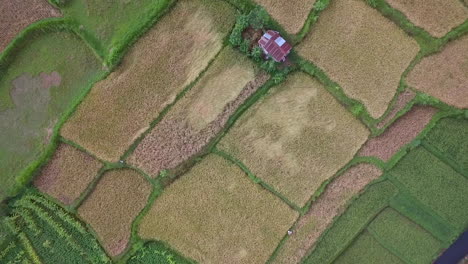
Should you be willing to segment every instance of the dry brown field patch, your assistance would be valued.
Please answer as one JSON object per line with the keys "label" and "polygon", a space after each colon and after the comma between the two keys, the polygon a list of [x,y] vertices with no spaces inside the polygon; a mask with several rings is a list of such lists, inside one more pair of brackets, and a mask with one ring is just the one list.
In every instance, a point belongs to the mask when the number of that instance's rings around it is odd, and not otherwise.
{"label": "dry brown field patch", "polygon": [[278,191],[300,207],[304,206],[309,199],[325,180],[331,177],[351,159],[365,141],[369,134],[368,130],[341,105],[337,101],[318,81],[303,73],[292,75],[282,84],[274,88],[264,97],[239,118],[234,126],[220,142],[218,148],[224,150],[240,160],[258,177]]}
{"label": "dry brown field patch", "polygon": [[87,154],[69,145],[61,143],[54,154],[53,158],[51,160],[41,171],[38,177],[34,179],[34,184],[40,191],[44,192],[60,201],[65,205],[69,205],[78,198],[97,175],[99,170],[103,166],[100,162]]}
{"label": "dry brown field patch", "polygon": [[468,17],[468,8],[464,6],[462,2],[458,0],[414,0],[410,1],[406,0],[388,0],[388,3],[393,7],[404,13],[412,23],[419,27],[423,28],[435,37],[439,38],[444,36],[453,28],[464,22]]}
{"label": "dry brown field patch", "polygon": [[164,190],[162,194],[156,201],[141,223],[139,233],[144,239],[153,239],[165,241],[184,255],[201,263],[265,263],[289,228],[297,218],[298,214],[279,199],[259,185],[252,182],[246,174],[237,166],[216,155],[210,155],[194,167],[185,175]]}
{"label": "dry brown field patch", "polygon": [[437,112],[437,109],[426,106],[414,106],[410,111],[401,117],[387,129],[384,133],[377,137],[369,139],[359,152],[359,155],[364,156],[374,156],[387,162],[393,155],[397,153],[400,148],[409,143],[421,132],[430,121],[435,113]]}
{"label": "dry brown field patch", "polygon": [[78,213],[81,218],[92,227],[103,247],[111,256],[116,256],[122,253],[127,247],[130,237],[132,223],[135,218],[145,206],[152,189],[151,186],[142,175],[133,170],[127,169],[119,169],[106,172],[100,180],[91,194],[78,209]]}
{"label": "dry brown field patch", "polygon": [[468,51],[468,35],[451,42],[440,52],[425,58],[410,72],[407,78],[407,83],[411,86],[419,90],[437,98],[446,103],[459,108],[468,108]]}
{"label": "dry brown field patch", "polygon": [[57,17],[61,16],[60,11],[56,9],[45,0],[28,0],[18,1],[2,0],[0,3],[1,16],[0,17],[0,53],[4,50],[9,43],[14,39],[14,37],[30,24],[42,19],[50,17]]}
{"label": "dry brown field patch", "polygon": [[303,41],[297,46],[298,53],[324,70],[327,75],[341,86],[347,95],[362,102],[366,107],[372,117],[377,118],[384,114],[398,87],[403,73],[418,52],[419,45],[392,22],[384,17],[376,10],[369,6],[363,0],[335,0],[322,12],[320,18]]}
{"label": "dry brown field patch", "polygon": [[76,142],[100,158],[109,161],[117,161],[134,141],[139,136],[149,127],[150,122],[158,116],[165,107],[174,101],[175,97],[203,71],[223,46],[223,39],[229,32],[234,22],[235,10],[223,1],[191,0],[181,1],[148,32],[134,44],[119,67],[104,80],[96,84],[76,112],[65,125],[62,130],[63,136]]}
{"label": "dry brown field patch", "polygon": [[161,169],[173,169],[199,152],[222,130],[228,119],[240,105],[262,85],[266,82],[269,77],[266,73],[258,73],[258,69],[248,58],[229,47],[226,47],[195,86],[184,96],[141,142],[129,159],[130,163],[142,169],[148,174],[157,175]]}
{"label": "dry brown field patch", "polygon": [[413,99],[415,98],[416,94],[416,93],[409,89],[406,89],[406,90],[399,94],[392,108],[386,117],[382,120],[376,125],[378,129],[382,128],[390,122],[398,113],[400,111]]}
{"label": "dry brown field patch", "polygon": [[333,221],[334,217],[339,215],[345,210],[345,206],[350,199],[361,191],[368,184],[373,180],[378,178],[383,173],[380,169],[370,164],[361,163],[352,167],[330,183],[322,194],[312,205],[308,212],[300,218],[294,228],[291,236],[286,241],[280,249],[273,263],[285,263],[292,264],[299,263],[307,253],[315,244],[320,236]]}
{"label": "dry brown field patch", "polygon": [[285,30],[292,34],[296,34],[300,31],[304,24],[316,0],[254,0],[258,4],[263,6],[267,11],[277,22],[283,26]]}

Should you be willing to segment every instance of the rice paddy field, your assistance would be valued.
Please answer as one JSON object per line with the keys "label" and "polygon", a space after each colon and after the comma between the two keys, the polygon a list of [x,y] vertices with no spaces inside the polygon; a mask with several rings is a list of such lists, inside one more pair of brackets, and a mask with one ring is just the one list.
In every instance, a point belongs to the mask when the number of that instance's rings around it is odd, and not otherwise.
{"label": "rice paddy field", "polygon": [[[296,0],[292,1],[264,0],[30,0],[18,2],[0,1],[0,263],[81,263],[152,264],[236,263],[303,264],[330,263],[389,263],[422,264],[437,263],[439,256],[449,256],[457,237],[468,230],[468,52],[468,2],[461,0]],[[276,62],[257,43],[266,30],[276,30],[293,48],[283,62]],[[271,44],[284,48],[281,38]]]}

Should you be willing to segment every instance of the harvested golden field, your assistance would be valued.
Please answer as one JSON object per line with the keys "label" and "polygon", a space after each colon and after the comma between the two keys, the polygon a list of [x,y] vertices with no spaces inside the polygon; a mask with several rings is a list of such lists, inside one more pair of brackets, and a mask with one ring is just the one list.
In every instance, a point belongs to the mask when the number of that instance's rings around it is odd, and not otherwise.
{"label": "harvested golden field", "polygon": [[258,177],[278,191],[300,207],[304,206],[309,199],[325,180],[331,177],[351,159],[365,141],[370,132],[330,95],[318,81],[303,73],[290,75],[288,80],[279,86],[275,87],[259,102],[248,110],[221,141],[218,147],[239,159]]}
{"label": "harvested golden field", "polygon": [[60,201],[65,205],[69,205],[78,198],[97,175],[99,170],[103,165],[97,160],[85,153],[69,145],[61,143],[63,144],[60,144],[51,160],[34,180],[34,185],[41,191],[46,193]]}
{"label": "harvested golden field", "polygon": [[468,34],[459,39],[449,43],[441,52],[425,58],[410,72],[407,78],[407,83],[411,86],[419,90],[437,98],[446,103],[459,108],[468,108],[468,51]]}
{"label": "harvested golden field", "polygon": [[194,155],[198,153],[222,130],[228,119],[243,102],[262,85],[266,82],[269,77],[266,73],[260,73],[255,77],[257,69],[247,57],[229,47],[226,47],[195,86],[187,93],[155,127],[138,146],[129,159],[130,163],[142,169],[150,175],[157,175],[161,169],[173,169]]}
{"label": "harvested golden field", "polygon": [[329,184],[324,192],[312,205],[308,213],[301,217],[292,231],[294,232],[286,241],[279,251],[273,263],[282,263],[295,264],[300,262],[315,244],[320,236],[333,221],[334,217],[338,216],[345,210],[345,206],[350,199],[357,194],[368,184],[373,180],[378,178],[382,173],[380,169],[370,164],[361,163],[352,167]]}
{"label": "harvested golden field", "polygon": [[267,11],[277,22],[283,26],[285,30],[292,34],[296,34],[300,31],[304,24],[316,0],[287,0],[289,1],[281,0],[253,0],[258,4],[263,6]]}
{"label": "harvested golden field", "polygon": [[289,228],[297,218],[298,214],[279,199],[259,185],[252,182],[246,174],[238,167],[216,155],[210,155],[194,167],[185,175],[164,190],[162,194],[156,201],[141,223],[139,233],[144,239],[153,239],[165,241],[184,255],[201,263],[265,263]]}
{"label": "harvested golden field", "polygon": [[146,130],[150,124],[166,106],[173,102],[176,96],[189,84],[196,79],[201,72],[222,48],[224,38],[229,32],[234,22],[235,11],[226,3],[222,1],[194,0],[181,1],[148,32],[133,45],[119,67],[104,80],[96,84],[87,97],[74,114],[61,130],[63,136],[76,142],[100,158],[109,161],[117,161],[139,135]]}
{"label": "harvested golden field", "polygon": [[419,45],[392,22],[384,17],[376,10],[369,6],[363,0],[335,0],[321,13],[320,18],[303,42],[297,47],[298,53],[324,70],[331,79],[339,84],[347,95],[364,103],[371,116],[377,118],[384,114],[398,87],[402,74],[419,51]]}
{"label": "harvested golden field", "polygon": [[37,21],[45,18],[61,16],[60,11],[56,9],[45,0],[28,0],[16,1],[2,0],[0,3],[1,16],[0,17],[0,54],[15,37],[19,33],[27,26]]}
{"label": "harvested golden field", "polygon": [[130,238],[131,228],[132,223],[135,218],[145,206],[152,189],[151,186],[142,175],[133,170],[127,169],[111,170],[104,174],[91,194],[78,209],[78,213],[81,218],[92,227],[101,243],[103,247],[109,255],[116,256],[122,253],[126,248]]}
{"label": "harvested golden field", "polygon": [[434,36],[438,38],[442,37],[446,34],[453,28],[463,23],[468,17],[468,8],[464,6],[460,0],[414,0],[410,1],[406,0],[388,0],[388,3],[393,7],[404,13],[413,24],[424,29]]}
{"label": "harvested golden field", "polygon": [[404,146],[412,141],[426,126],[431,120],[436,113],[438,109],[427,106],[414,106],[410,111],[401,117],[387,129],[384,133],[377,137],[369,139],[360,150],[359,155],[364,156],[374,156],[386,162]]}

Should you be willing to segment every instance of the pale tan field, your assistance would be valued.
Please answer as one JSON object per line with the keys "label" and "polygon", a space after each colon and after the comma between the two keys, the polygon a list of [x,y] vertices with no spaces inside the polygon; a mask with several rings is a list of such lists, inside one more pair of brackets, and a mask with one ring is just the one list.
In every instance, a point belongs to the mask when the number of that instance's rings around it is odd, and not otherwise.
{"label": "pale tan field", "polygon": [[245,56],[229,47],[226,47],[195,86],[181,99],[161,121],[144,139],[129,158],[130,163],[142,169],[150,175],[157,175],[161,169],[173,169],[199,152],[222,130],[228,119],[240,105],[268,79],[268,75],[259,73],[259,77],[255,77],[257,70],[253,63]]}
{"label": "pale tan field", "polygon": [[306,256],[307,252],[314,246],[320,236],[333,221],[334,217],[338,216],[345,210],[345,206],[350,199],[357,194],[368,184],[373,180],[378,178],[382,174],[381,170],[374,166],[369,164],[362,163],[352,167],[328,185],[324,192],[312,205],[307,214],[301,217],[293,230],[293,233],[279,251],[278,254],[272,263],[284,263],[293,264],[300,263],[301,259]]}
{"label": "pale tan field", "polygon": [[285,83],[272,89],[269,94],[245,113],[221,141],[218,148],[226,151],[242,161],[253,173],[300,207],[304,206],[309,199],[325,180],[331,177],[351,159],[365,141],[369,134],[368,130],[329,94],[319,82],[304,73],[291,75]]}
{"label": "pale tan field", "polygon": [[407,83],[411,86],[419,90],[437,98],[446,103],[459,108],[468,108],[468,34],[459,39],[449,43],[441,52],[425,58],[410,72],[407,78]]}
{"label": "pale tan field", "polygon": [[51,160],[34,180],[34,184],[40,191],[44,192],[62,202],[63,204],[68,205],[72,203],[79,197],[97,175],[99,170],[103,165],[97,160],[83,152],[69,145],[61,143],[63,144],[60,144]]}
{"label": "pale tan field", "polygon": [[297,218],[298,214],[279,199],[269,192],[251,181],[247,175],[238,167],[216,155],[209,155],[185,175],[164,190],[163,194],[159,197],[141,223],[139,233],[145,239],[153,239],[165,241],[182,254],[201,263],[265,263],[289,228]]}
{"label": "pale tan field", "polygon": [[124,59],[122,64],[108,77],[95,85],[87,97],[74,114],[61,130],[63,136],[76,142],[102,159],[115,162],[148,127],[151,121],[155,119],[165,107],[174,101],[175,97],[205,69],[210,61],[221,50],[223,39],[229,32],[234,22],[235,11],[226,3],[222,1],[194,0],[181,1],[148,32],[136,42]]}
{"label": "pale tan field", "polygon": [[347,95],[364,103],[371,116],[377,119],[385,112],[397,89],[403,73],[418,52],[419,45],[392,22],[384,17],[376,10],[369,6],[363,0],[336,0],[330,2],[328,8],[322,12],[320,18],[306,38],[297,48],[298,53],[324,70],[327,75],[341,86]]}
{"label": "pale tan field", "polygon": [[267,11],[277,22],[283,26],[285,30],[292,34],[296,34],[300,31],[304,24],[316,0],[254,0],[258,4],[263,6]]}
{"label": "pale tan field", "polygon": [[92,227],[103,247],[109,255],[116,256],[122,253],[127,247],[130,237],[132,223],[135,218],[145,206],[152,189],[151,186],[142,175],[133,170],[127,169],[111,170],[105,173],[91,194],[78,209],[78,213],[81,218]]}
{"label": "pale tan field", "polygon": [[414,0],[410,1],[406,0],[388,0],[388,2],[391,6],[405,14],[412,23],[419,27],[423,28],[435,37],[441,38],[453,28],[463,23],[468,17],[468,8],[464,6],[462,2],[458,0]]}

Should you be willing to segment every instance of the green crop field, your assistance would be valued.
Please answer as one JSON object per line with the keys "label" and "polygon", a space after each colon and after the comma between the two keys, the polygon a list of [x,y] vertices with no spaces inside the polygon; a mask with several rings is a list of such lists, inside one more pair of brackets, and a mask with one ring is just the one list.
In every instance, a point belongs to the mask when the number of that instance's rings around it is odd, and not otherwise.
{"label": "green crop field", "polygon": [[148,264],[279,264],[384,263],[429,264],[451,255],[461,234],[468,231],[468,52],[468,0],[33,0],[16,1],[0,0],[0,263],[67,264],[83,263]]}

